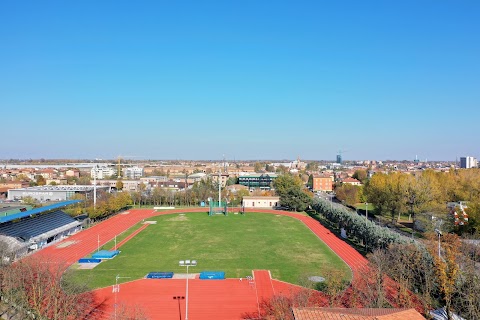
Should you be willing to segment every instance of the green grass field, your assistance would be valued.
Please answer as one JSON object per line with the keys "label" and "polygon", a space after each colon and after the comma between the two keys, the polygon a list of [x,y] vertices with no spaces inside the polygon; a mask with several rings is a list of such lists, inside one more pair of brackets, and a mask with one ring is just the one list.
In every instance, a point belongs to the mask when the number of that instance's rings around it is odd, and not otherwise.
{"label": "green grass field", "polygon": [[[226,271],[226,278],[246,277],[254,269],[269,269],[274,278],[293,283],[299,283],[304,276],[321,275],[324,267],[333,267],[345,271],[345,279],[351,279],[351,272],[347,265],[302,223],[296,219],[286,216],[257,213],[248,213],[244,215],[215,216],[211,217],[204,213],[187,213],[158,216],[150,219],[158,221],[156,225],[150,225],[120,248],[121,252],[116,258],[103,262],[92,270],[72,270],[71,276],[92,288],[103,287],[114,284],[116,274],[129,279],[121,279],[121,282],[142,278],[150,271],[172,271],[178,273],[185,273],[186,269],[178,266],[178,260],[196,259],[199,266],[188,269],[192,274],[207,270]],[[135,226],[122,236],[125,236],[140,226]],[[113,243],[109,243],[104,248],[113,247]],[[119,242],[123,237],[117,237]]]}

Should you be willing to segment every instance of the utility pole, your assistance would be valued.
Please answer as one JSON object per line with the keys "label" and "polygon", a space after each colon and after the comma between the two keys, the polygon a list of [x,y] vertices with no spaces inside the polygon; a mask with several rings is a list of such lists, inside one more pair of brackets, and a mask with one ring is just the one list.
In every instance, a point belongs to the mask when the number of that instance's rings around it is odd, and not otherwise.
{"label": "utility pole", "polygon": [[112,290],[112,291],[115,295],[114,312],[114,319],[116,320],[117,318],[117,295],[120,290],[120,288],[118,282],[119,279],[127,278],[131,278],[129,277],[119,277],[121,276],[117,274],[117,275],[115,278],[115,285]]}
{"label": "utility pole", "polygon": [[96,180],[97,170],[97,166],[95,166],[94,169],[94,198],[93,196],[94,200],[94,212],[96,209],[96,184],[97,186]]}
{"label": "utility pole", "polygon": [[218,200],[218,205],[220,209],[221,205],[221,170],[219,170],[218,177],[218,193],[219,191]]}

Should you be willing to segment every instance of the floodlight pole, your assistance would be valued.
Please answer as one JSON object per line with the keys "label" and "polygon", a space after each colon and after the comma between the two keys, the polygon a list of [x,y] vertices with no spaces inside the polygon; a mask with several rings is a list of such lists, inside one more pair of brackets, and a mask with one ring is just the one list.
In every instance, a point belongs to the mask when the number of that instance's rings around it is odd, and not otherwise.
{"label": "floodlight pole", "polygon": [[189,286],[189,274],[188,270],[190,266],[195,266],[197,265],[197,261],[195,260],[183,260],[179,261],[179,266],[185,266],[187,269],[186,289],[186,303],[185,320],[188,320],[188,308]]}
{"label": "floodlight pole", "polygon": [[182,300],[186,298],[183,296],[175,296],[172,298],[178,301],[179,318],[181,320],[181,315],[180,300]]}
{"label": "floodlight pole", "polygon": [[118,273],[115,278],[115,285],[113,289],[113,291],[115,294],[114,314],[114,319],[116,320],[117,318],[117,295],[119,291],[118,279],[127,278],[131,278],[129,277],[120,277],[120,276]]}
{"label": "floodlight pole", "polygon": [[219,194],[218,199],[219,201],[218,205],[220,209],[221,205],[221,172],[219,169],[218,182],[218,190]]}
{"label": "floodlight pole", "polygon": [[96,191],[97,181],[96,183],[97,167],[96,165],[94,168],[94,198],[93,196],[94,200],[94,212],[96,209],[96,195],[97,197]]}

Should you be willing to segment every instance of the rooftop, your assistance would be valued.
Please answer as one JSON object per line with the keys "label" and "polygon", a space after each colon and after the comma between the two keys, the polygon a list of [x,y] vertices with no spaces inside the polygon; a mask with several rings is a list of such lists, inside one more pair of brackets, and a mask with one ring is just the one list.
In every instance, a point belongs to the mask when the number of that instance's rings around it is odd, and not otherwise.
{"label": "rooftop", "polygon": [[[94,187],[93,185],[55,185],[57,186],[49,185],[43,185],[45,186],[40,186],[28,187],[24,188],[10,189],[11,190],[35,191],[67,191],[80,192],[91,191],[95,188]],[[98,186],[97,184],[97,188],[106,188],[103,186]]]}

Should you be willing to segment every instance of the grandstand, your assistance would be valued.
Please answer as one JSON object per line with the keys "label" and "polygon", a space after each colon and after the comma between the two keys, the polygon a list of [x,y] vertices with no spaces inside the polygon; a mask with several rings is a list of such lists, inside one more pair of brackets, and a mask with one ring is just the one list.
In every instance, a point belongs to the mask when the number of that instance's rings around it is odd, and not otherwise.
{"label": "grandstand", "polygon": [[4,259],[13,260],[25,255],[30,252],[41,248],[49,244],[60,240],[69,235],[81,230],[81,223],[59,209],[72,204],[80,202],[79,200],[73,200],[59,203],[48,206],[25,211],[6,216],[0,217],[0,241],[5,244],[4,252],[1,253]]}

